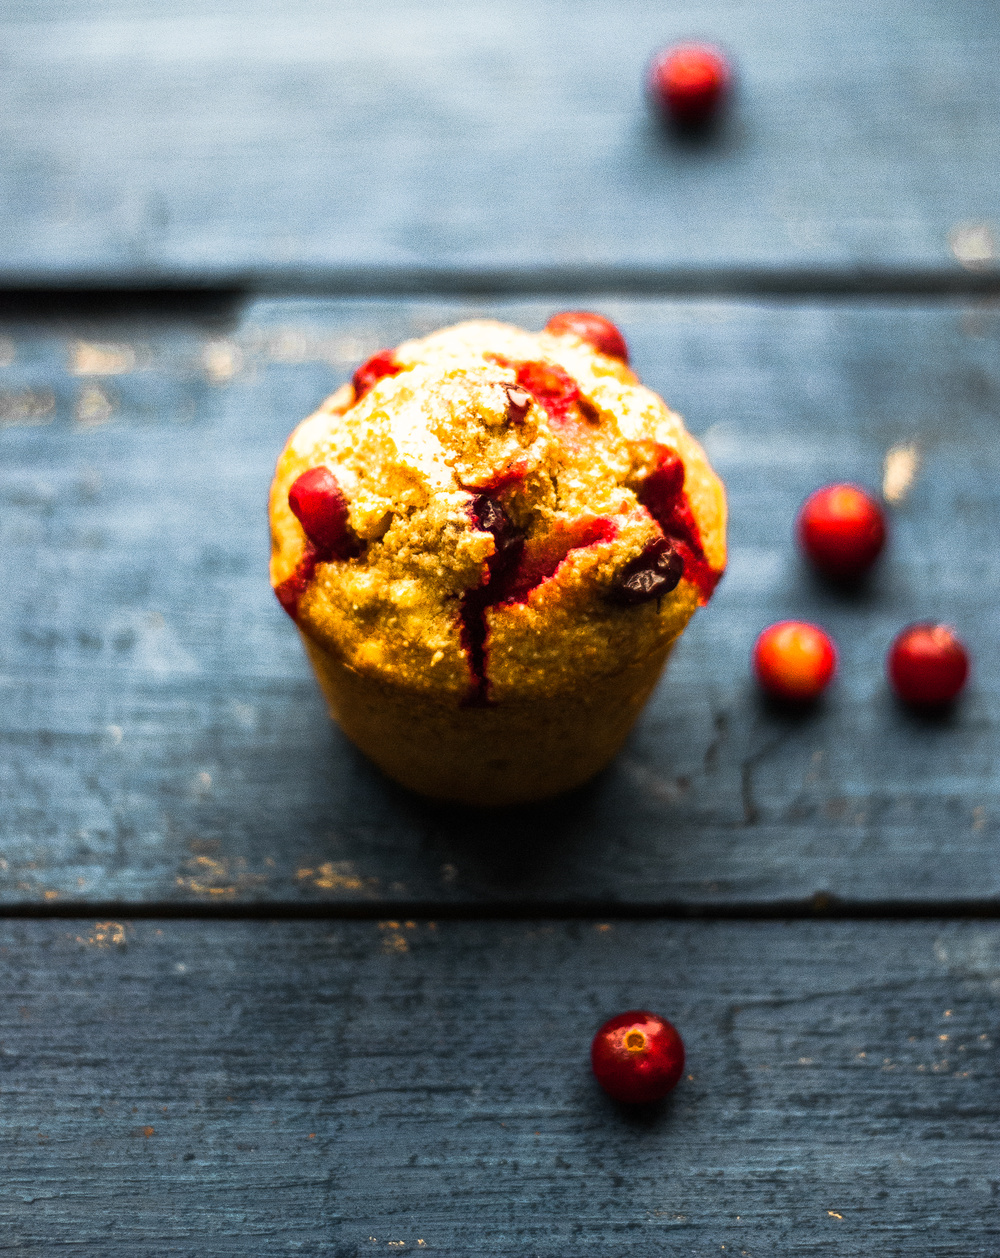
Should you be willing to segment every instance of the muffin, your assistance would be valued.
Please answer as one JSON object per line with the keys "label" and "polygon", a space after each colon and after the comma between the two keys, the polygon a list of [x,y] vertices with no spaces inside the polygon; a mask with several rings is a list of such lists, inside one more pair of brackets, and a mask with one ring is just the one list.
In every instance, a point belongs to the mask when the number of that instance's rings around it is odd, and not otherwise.
{"label": "muffin", "polygon": [[494,321],[468,321],[377,354],[294,431],[278,462],[270,498],[271,580],[280,603],[295,621],[331,712],[349,738],[391,778],[428,796],[482,806],[541,799],[583,783],[615,755],[651,691],[675,642],[698,606],[707,603],[725,565],[725,500],[722,485],[681,420],[629,370],[625,343],[615,326],[597,315],[573,311],[553,318],[539,335]]}

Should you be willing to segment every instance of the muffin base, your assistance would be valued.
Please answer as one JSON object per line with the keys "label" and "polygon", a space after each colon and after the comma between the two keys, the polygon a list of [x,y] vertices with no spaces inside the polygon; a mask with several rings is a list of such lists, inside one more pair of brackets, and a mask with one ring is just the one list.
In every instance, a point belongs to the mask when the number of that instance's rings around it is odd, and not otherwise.
{"label": "muffin base", "polygon": [[593,678],[581,689],[554,697],[480,707],[462,707],[389,685],[352,669],[306,635],[301,636],[332,716],[352,742],[395,782],[428,797],[471,805],[499,806],[536,801],[581,785],[607,764],[619,750],[659,678],[674,641],[614,675]]}

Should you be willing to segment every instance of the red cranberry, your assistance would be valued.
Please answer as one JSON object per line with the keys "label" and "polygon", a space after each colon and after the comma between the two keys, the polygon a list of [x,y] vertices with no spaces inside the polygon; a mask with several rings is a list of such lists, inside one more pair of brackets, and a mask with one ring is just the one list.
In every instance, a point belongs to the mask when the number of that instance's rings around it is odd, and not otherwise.
{"label": "red cranberry", "polygon": [[403,368],[396,362],[393,349],[385,349],[378,352],[357,368],[351,379],[355,390],[355,402],[359,401],[380,379],[397,374]]}
{"label": "red cranberry", "polygon": [[800,543],[813,564],[824,574],[837,578],[857,577],[870,568],[883,548],[886,536],[885,518],[879,504],[861,488],[850,484],[834,484],[817,489],[804,503],[798,518],[797,527]]}
{"label": "red cranberry", "polygon": [[706,604],[723,573],[711,568],[707,561],[701,541],[700,533],[684,491],[685,471],[684,464],[675,451],[664,445],[657,446],[655,467],[637,489],[638,499],[657,523],[683,560],[683,575],[698,588],[701,604]]}
{"label": "red cranberry", "polygon": [[836,671],[837,655],[833,642],[823,630],[806,622],[784,621],[766,628],[758,638],[753,651],[753,665],[760,684],[769,693],[778,698],[799,702],[815,699],[828,685]]}
{"label": "red cranberry", "polygon": [[684,574],[685,565],[682,557],[666,538],[661,537],[654,540],[645,547],[641,554],[627,564],[616,576],[608,595],[610,601],[628,605],[632,605],[660,598],[675,589]]}
{"label": "red cranberry", "polygon": [[517,371],[517,385],[535,397],[544,404],[567,405],[577,400],[579,392],[576,382],[557,364],[538,361],[528,361],[519,365]]}
{"label": "red cranberry", "polygon": [[675,1087],[684,1070],[685,1052],[681,1037],[671,1023],[655,1014],[644,1010],[633,1010],[621,1014],[607,1021],[594,1036],[591,1049],[591,1058],[594,1074],[604,1090],[616,1100],[628,1103],[647,1103],[662,1099]]}
{"label": "red cranberry", "polygon": [[611,321],[596,313],[581,311],[569,311],[554,315],[545,326],[545,331],[554,335],[573,334],[607,356],[617,358],[627,364],[629,360],[627,345],[621,332]]}
{"label": "red cranberry", "polygon": [[574,379],[556,364],[539,361],[529,361],[518,364],[516,380],[517,385],[531,394],[545,410],[550,420],[559,428],[571,423],[575,409],[580,399],[579,389]]}
{"label": "red cranberry", "polygon": [[912,624],[899,634],[890,648],[887,663],[890,680],[899,697],[905,702],[917,707],[940,707],[954,699],[964,687],[969,671],[968,653],[953,629],[944,624]]}
{"label": "red cranberry", "polygon": [[288,497],[289,506],[300,522],[307,536],[321,555],[345,559],[355,552],[355,540],[348,526],[348,503],[333,473],[323,465],[302,473],[291,486]]}
{"label": "red cranberry", "polygon": [[704,123],[715,113],[728,87],[731,75],[727,61],[720,51],[707,45],[681,43],[656,57],[650,72],[650,86],[653,97],[659,105],[674,121],[689,126]]}

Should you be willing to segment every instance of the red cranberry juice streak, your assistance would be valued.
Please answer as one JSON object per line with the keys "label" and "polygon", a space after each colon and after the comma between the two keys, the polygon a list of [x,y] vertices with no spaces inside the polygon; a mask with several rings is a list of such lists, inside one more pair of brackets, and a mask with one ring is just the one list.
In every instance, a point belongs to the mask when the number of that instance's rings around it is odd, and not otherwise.
{"label": "red cranberry juice streak", "polygon": [[524,460],[519,460],[512,465],[496,472],[485,481],[469,483],[461,482],[461,487],[467,491],[494,497],[508,490],[521,486],[526,478],[528,467]]}
{"label": "red cranberry juice streak", "polygon": [[558,429],[564,427],[571,418],[571,408],[581,400],[578,385],[562,368],[552,364],[531,361],[516,364],[516,383],[531,393],[545,410]]}
{"label": "red cranberry juice streak", "polygon": [[472,678],[472,687],[464,706],[486,706],[490,703],[487,671],[487,608],[501,604],[524,603],[531,591],[553,576],[572,550],[612,539],[618,531],[614,522],[603,518],[588,520],[567,527],[526,548],[525,539],[514,528],[500,504],[485,494],[473,501],[472,514],[477,527],[492,534],[496,545],[495,553],[486,564],[486,578],[483,584],[465,594],[460,605],[461,643],[468,656]]}
{"label": "red cranberry juice streak", "polygon": [[661,446],[656,467],[638,490],[638,499],[658,524],[666,537],[672,542],[684,560],[684,575],[696,585],[702,602],[708,601],[721,575],[708,564],[689,502],[683,488],[685,472],[682,460],[669,448]]}
{"label": "red cranberry juice streak", "polygon": [[[486,706],[489,702],[486,669],[486,608],[505,600],[511,578],[518,567],[524,545],[524,538],[516,533],[500,503],[487,494],[480,494],[472,503],[473,519],[477,527],[493,534],[496,545],[495,553],[486,565],[485,579],[481,585],[463,595],[460,613],[462,645],[468,656],[472,680],[471,691],[465,702],[465,706]],[[571,405],[579,396],[575,382],[559,368],[542,363],[515,363],[503,356],[490,354],[489,358],[501,366],[516,370],[516,384],[531,393],[543,406],[559,428],[566,422]],[[502,478],[496,478],[497,484],[490,483],[489,488],[495,493],[501,488]]]}
{"label": "red cranberry juice streak", "polygon": [[498,501],[484,494],[473,499],[471,511],[475,526],[482,531],[492,533],[496,549],[485,565],[484,579],[480,586],[466,592],[462,599],[460,614],[462,645],[468,656],[472,680],[471,690],[465,701],[465,706],[486,706],[488,702],[488,682],[486,674],[486,607],[497,601],[496,596],[503,586],[505,576],[517,565],[524,543],[523,536],[517,532]]}
{"label": "red cranberry juice streak", "polygon": [[496,602],[511,603],[525,603],[533,590],[554,576],[571,551],[614,539],[618,531],[616,524],[610,519],[599,517],[557,526],[549,536],[526,544],[518,566],[496,598]]}
{"label": "red cranberry juice streak", "polygon": [[290,576],[273,589],[281,606],[292,619],[296,620],[298,601],[312,580],[320,557],[314,547],[308,541],[303,557]]}

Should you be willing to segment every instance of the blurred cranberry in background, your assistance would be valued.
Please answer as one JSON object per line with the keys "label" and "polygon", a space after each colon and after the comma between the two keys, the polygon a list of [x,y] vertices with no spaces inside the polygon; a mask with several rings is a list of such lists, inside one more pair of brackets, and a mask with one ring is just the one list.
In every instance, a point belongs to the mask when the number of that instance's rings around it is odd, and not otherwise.
{"label": "blurred cranberry in background", "polygon": [[828,685],[836,671],[837,655],[833,642],[822,629],[806,622],[783,621],[766,628],[758,638],[753,651],[753,665],[761,687],[774,697],[793,702],[807,702],[816,698]]}
{"label": "blurred cranberry in background", "polygon": [[677,45],[662,53],[654,60],[650,73],[650,88],[653,98],[663,112],[676,123],[687,126],[702,125],[716,114],[729,88],[731,73],[728,63],[721,51],[708,45],[691,43]]}
{"label": "blurred cranberry in background", "polygon": [[890,680],[898,696],[913,707],[933,708],[941,707],[955,698],[963,688],[969,672],[969,659],[966,649],[952,628],[942,624],[922,623],[908,626],[895,639],[888,654],[887,667]]}
{"label": "blurred cranberry in background", "polygon": [[841,579],[858,577],[870,568],[883,548],[886,537],[885,519],[879,503],[860,487],[850,484],[832,484],[816,490],[805,500],[796,523],[799,541],[806,554],[818,570],[828,576]]}

